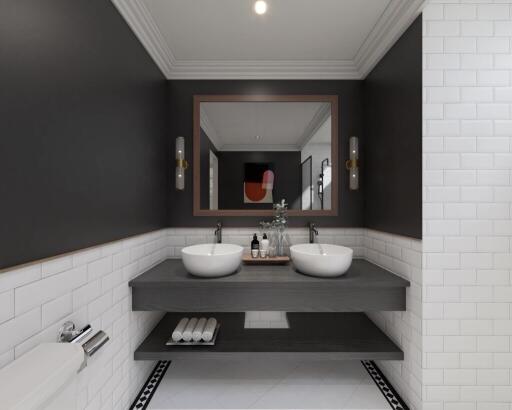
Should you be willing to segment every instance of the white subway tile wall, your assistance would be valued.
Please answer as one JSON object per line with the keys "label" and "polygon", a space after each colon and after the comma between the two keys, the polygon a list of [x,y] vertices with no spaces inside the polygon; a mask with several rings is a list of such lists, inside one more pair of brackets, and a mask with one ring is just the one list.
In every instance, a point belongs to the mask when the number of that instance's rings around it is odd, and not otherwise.
{"label": "white subway tile wall", "polygon": [[79,393],[78,400],[80,409],[127,409],[154,365],[150,362],[134,362],[132,352],[163,315],[158,312],[132,312],[128,281],[169,256],[167,230],[150,233],[39,262],[0,274],[0,368],[42,342],[56,341],[59,328],[65,320],[73,320],[79,328],[90,322],[94,330],[102,329],[110,336],[110,341],[89,361],[87,367],[78,376]]}
{"label": "white subway tile wall", "polygon": [[409,280],[411,285],[407,290],[407,310],[403,312],[366,312],[370,319],[404,351],[404,361],[382,361],[378,363],[381,369],[397,391],[412,409],[421,409],[422,391],[422,324],[423,310],[435,313],[438,309],[438,305],[422,306],[422,269],[422,244],[421,240],[365,229],[364,238],[364,258]]}
{"label": "white subway tile wall", "polygon": [[[320,228],[319,235],[315,240],[319,242],[336,244],[348,246],[354,249],[354,257],[360,257],[364,256],[363,238],[365,229],[361,228]],[[168,238],[171,257],[180,257],[180,252],[183,247],[194,244],[207,242],[213,243],[215,239],[213,229],[199,228],[168,228],[169,235]],[[260,239],[262,232],[257,228],[223,228],[223,242],[237,244],[244,247],[249,252],[253,234],[256,233]],[[286,248],[294,244],[309,242],[309,234],[307,228],[286,228],[285,245]]]}
{"label": "white subway tile wall", "polygon": [[417,358],[422,371],[420,396],[425,410],[510,410],[512,399],[512,324],[511,240],[512,230],[511,214],[512,192],[511,184],[512,154],[510,150],[512,137],[512,2],[507,0],[462,0],[458,1],[432,0],[427,2],[423,15],[423,99],[424,134],[423,141],[423,213],[424,221],[422,290],[422,337],[419,343],[421,356]]}

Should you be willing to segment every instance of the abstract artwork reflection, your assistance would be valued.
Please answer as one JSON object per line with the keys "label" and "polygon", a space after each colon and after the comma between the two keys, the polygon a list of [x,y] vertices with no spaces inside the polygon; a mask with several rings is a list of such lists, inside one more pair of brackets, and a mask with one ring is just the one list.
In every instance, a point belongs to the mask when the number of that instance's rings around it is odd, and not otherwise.
{"label": "abstract artwork reflection", "polygon": [[274,167],[272,163],[244,163],[244,203],[273,203],[274,171]]}

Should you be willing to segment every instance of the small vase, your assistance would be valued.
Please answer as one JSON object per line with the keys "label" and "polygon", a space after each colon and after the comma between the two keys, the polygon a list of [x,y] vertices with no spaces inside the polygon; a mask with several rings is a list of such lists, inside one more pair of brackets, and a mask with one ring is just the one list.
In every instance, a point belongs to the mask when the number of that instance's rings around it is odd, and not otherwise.
{"label": "small vase", "polygon": [[277,230],[276,235],[276,252],[277,256],[284,256],[284,243],[285,241],[284,234],[281,230]]}

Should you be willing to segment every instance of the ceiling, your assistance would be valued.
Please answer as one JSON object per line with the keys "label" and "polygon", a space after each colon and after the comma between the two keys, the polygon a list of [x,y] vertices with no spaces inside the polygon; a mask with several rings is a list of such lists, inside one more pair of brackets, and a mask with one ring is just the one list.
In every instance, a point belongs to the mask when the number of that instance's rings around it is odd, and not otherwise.
{"label": "ceiling", "polygon": [[[217,149],[224,151],[240,151],[255,150],[262,151],[273,150],[300,150],[315,135],[315,143],[330,143],[331,137],[330,133],[317,133],[319,129],[330,129],[330,103],[314,102],[202,102],[200,108],[200,118],[201,126]],[[328,127],[321,127],[328,121]]]}
{"label": "ceiling", "polygon": [[147,0],[146,4],[166,42],[177,60],[273,60],[349,60],[353,59],[362,43],[391,0],[269,0],[270,6],[268,13],[262,16],[256,15],[251,8],[252,2],[247,0],[213,0],[209,1],[173,0]]}
{"label": "ceiling", "polygon": [[168,79],[363,79],[418,15],[425,0],[267,0],[268,12],[260,17],[252,11],[253,0],[112,0],[118,9]]}

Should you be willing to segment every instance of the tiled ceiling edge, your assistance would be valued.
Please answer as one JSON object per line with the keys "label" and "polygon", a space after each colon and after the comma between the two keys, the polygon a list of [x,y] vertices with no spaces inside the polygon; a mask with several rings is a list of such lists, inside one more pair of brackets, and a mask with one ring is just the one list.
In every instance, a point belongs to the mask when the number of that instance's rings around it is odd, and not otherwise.
{"label": "tiled ceiling edge", "polygon": [[354,61],[349,60],[327,61],[266,61],[256,60],[252,61],[196,60],[177,61],[172,52],[142,0],[111,0],[148,52],[167,79],[324,79],[361,79],[365,77],[416,17],[420,12],[425,0],[392,0],[359,50]]}
{"label": "tiled ceiling edge", "polygon": [[359,50],[355,57],[354,62],[358,69],[361,78],[365,78],[410,25],[420,13],[425,3],[425,0],[391,0],[391,2],[383,13]]}

